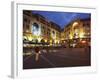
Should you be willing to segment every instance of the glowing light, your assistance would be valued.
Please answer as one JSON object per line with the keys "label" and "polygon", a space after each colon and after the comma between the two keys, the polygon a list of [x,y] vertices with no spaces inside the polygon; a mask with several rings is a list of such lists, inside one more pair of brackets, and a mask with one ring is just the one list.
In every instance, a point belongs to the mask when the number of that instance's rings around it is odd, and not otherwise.
{"label": "glowing light", "polygon": [[47,42],[47,40],[44,41]]}
{"label": "glowing light", "polygon": [[59,39],[58,41],[58,45],[60,43]]}
{"label": "glowing light", "polygon": [[61,38],[61,40],[64,40],[64,38]]}
{"label": "glowing light", "polygon": [[50,43],[52,43],[52,40],[50,40]]}
{"label": "glowing light", "polygon": [[80,38],[84,38],[84,33],[82,31],[79,35]]}
{"label": "glowing light", "polygon": [[73,36],[72,35],[68,36],[71,38],[69,39],[73,39]]}
{"label": "glowing light", "polygon": [[41,38],[39,36],[38,41],[41,42]]}
{"label": "glowing light", "polygon": [[30,41],[34,40],[33,39],[32,36],[29,36],[28,39]]}
{"label": "glowing light", "polygon": [[78,22],[74,22],[73,25],[74,26],[78,25]]}
{"label": "glowing light", "polygon": [[26,32],[29,32],[29,30],[26,30]]}
{"label": "glowing light", "polygon": [[50,40],[50,47],[52,44],[52,40]]}
{"label": "glowing light", "polygon": [[85,41],[81,41],[83,44],[87,42]]}
{"label": "glowing light", "polygon": [[57,40],[55,40],[55,45],[57,42]]}
{"label": "glowing light", "polygon": [[27,36],[22,36],[24,37],[22,38],[27,40]]}

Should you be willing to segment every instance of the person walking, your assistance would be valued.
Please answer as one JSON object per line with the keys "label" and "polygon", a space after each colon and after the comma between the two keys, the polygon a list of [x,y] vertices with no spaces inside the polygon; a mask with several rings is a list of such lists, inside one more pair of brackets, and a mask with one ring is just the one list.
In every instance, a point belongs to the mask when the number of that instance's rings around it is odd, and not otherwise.
{"label": "person walking", "polygon": [[40,50],[39,47],[35,47],[35,61],[38,61],[39,59]]}

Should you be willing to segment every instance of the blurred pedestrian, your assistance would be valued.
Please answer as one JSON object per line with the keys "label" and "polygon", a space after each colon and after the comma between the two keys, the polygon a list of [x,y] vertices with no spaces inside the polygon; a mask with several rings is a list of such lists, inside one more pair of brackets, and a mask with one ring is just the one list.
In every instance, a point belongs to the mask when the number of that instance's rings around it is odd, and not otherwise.
{"label": "blurred pedestrian", "polygon": [[35,47],[35,61],[38,61],[39,60],[40,48],[39,47]]}

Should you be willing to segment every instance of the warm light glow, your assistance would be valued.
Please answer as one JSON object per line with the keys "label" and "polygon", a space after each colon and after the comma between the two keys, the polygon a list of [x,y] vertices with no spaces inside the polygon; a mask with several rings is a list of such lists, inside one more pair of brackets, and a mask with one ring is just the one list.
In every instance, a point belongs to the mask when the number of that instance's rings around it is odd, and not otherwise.
{"label": "warm light glow", "polygon": [[33,39],[37,39],[39,37],[36,35],[32,35]]}
{"label": "warm light glow", "polygon": [[29,31],[30,30],[26,30],[27,34]]}
{"label": "warm light glow", "polygon": [[83,44],[87,42],[85,41],[81,41]]}
{"label": "warm light glow", "polygon": [[44,41],[47,42],[47,40]]}
{"label": "warm light glow", "polygon": [[41,42],[41,38],[39,36],[38,41]]}
{"label": "warm light glow", "polygon": [[22,38],[27,40],[27,36],[22,36],[24,37]]}
{"label": "warm light glow", "polygon": [[55,45],[57,42],[57,40],[55,40]]}
{"label": "warm light glow", "polygon": [[68,36],[71,38],[69,39],[73,39],[73,36],[72,35]]}
{"label": "warm light glow", "polygon": [[50,40],[50,47],[52,44],[52,40]]}
{"label": "warm light glow", "polygon": [[58,45],[60,43],[59,39],[58,41]]}
{"label": "warm light glow", "polygon": [[74,22],[73,25],[74,26],[78,25],[78,22]]}
{"label": "warm light glow", "polygon": [[64,40],[64,38],[61,38],[61,40]]}
{"label": "warm light glow", "polygon": [[84,38],[84,33],[82,31],[79,35],[80,38]]}
{"label": "warm light glow", "polygon": [[52,43],[52,40],[50,40],[50,43]]}
{"label": "warm light glow", "polygon": [[33,40],[32,36],[28,36],[28,40],[31,41]]}

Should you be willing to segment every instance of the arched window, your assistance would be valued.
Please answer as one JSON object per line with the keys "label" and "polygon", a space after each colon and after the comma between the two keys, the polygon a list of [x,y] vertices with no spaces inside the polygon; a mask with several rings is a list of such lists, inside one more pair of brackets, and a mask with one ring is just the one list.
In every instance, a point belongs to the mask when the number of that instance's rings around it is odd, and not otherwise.
{"label": "arched window", "polygon": [[32,32],[34,35],[38,35],[39,33],[39,25],[37,23],[33,23],[32,26]]}
{"label": "arched window", "polygon": [[52,31],[53,35],[55,35],[55,33],[56,32]]}
{"label": "arched window", "polygon": [[33,29],[34,31],[38,31],[39,29],[39,25],[37,23],[33,23]]}

